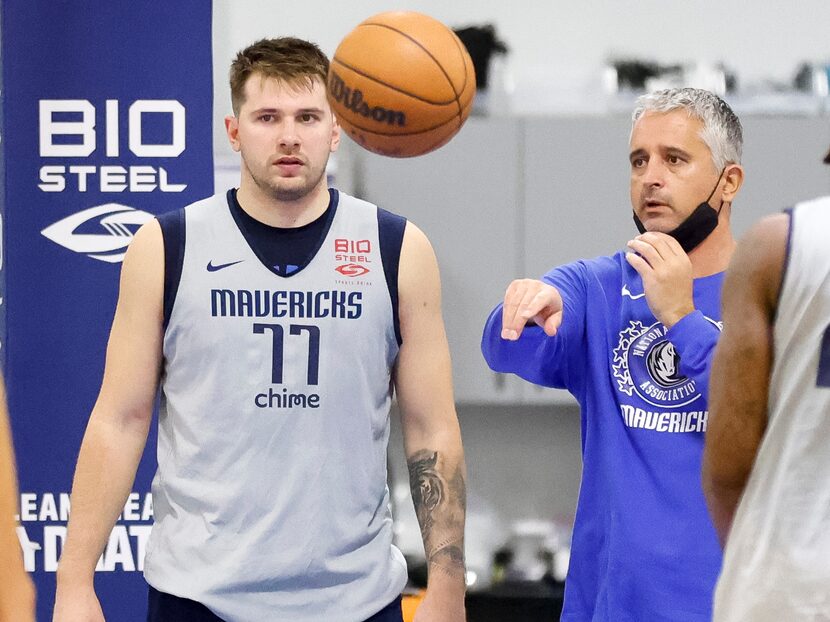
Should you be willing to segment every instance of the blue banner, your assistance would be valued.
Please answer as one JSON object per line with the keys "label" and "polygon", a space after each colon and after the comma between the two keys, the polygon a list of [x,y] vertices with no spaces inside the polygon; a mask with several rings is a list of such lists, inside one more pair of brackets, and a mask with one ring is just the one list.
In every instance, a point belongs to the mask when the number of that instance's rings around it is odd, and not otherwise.
{"label": "blue banner", "polygon": [[[19,469],[21,501],[19,534],[27,568],[33,574],[38,591],[38,619],[51,620],[57,563],[65,536],[72,476],[83,433],[101,383],[107,338],[116,303],[121,260],[135,230],[154,215],[203,198],[213,191],[212,137],[211,1],[203,0],[164,2],[6,0],[2,1],[2,239],[2,313],[5,326],[0,347],[8,388],[9,404]],[[144,620],[146,613],[146,586],[140,574],[153,511],[149,487],[155,468],[155,434],[153,430],[134,488],[98,565],[96,588],[108,621]]]}

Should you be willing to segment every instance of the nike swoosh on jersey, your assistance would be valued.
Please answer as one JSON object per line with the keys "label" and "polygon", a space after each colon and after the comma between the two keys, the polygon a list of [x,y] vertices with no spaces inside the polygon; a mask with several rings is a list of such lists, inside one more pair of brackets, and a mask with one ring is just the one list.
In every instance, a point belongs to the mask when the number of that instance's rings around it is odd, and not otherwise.
{"label": "nike swoosh on jersey", "polygon": [[244,261],[245,260],[240,260],[227,263],[214,265],[211,260],[206,267],[208,272],[213,272],[218,271],[231,266],[235,265]]}
{"label": "nike swoosh on jersey", "polygon": [[632,294],[625,284],[623,285],[621,293],[622,296],[626,296],[633,300],[639,299],[645,296],[644,292],[636,295]]}

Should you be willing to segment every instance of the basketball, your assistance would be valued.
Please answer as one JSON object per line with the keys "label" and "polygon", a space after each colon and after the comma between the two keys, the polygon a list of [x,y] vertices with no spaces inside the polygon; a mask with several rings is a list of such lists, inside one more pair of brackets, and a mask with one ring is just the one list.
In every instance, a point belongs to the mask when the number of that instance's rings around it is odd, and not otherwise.
{"label": "basketball", "polygon": [[342,129],[360,145],[377,154],[393,157],[410,157],[425,154],[446,144],[461,128],[470,113],[476,89],[473,63],[464,45],[452,30],[436,19],[416,12],[399,11],[380,13],[363,21],[341,41],[332,59],[328,77],[328,96],[331,105]]}

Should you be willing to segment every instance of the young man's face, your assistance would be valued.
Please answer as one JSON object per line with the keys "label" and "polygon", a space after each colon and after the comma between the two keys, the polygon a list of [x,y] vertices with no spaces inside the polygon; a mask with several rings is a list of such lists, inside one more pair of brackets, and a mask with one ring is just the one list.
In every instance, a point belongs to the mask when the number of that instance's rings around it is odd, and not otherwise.
{"label": "young man's face", "polygon": [[[630,195],[631,203],[635,213],[649,231],[670,232],[692,213],[698,205],[707,199],[717,184],[719,173],[715,168],[710,150],[700,135],[703,125],[702,121],[689,115],[685,110],[674,110],[666,113],[646,112],[637,120],[632,131],[630,143],[630,162],[631,166]],[[721,201],[720,194],[716,191],[709,203],[717,210]]]}
{"label": "young man's face", "polygon": [[240,151],[243,162],[243,183],[246,176],[265,193],[280,201],[299,201],[317,188],[326,187],[325,171],[329,155],[338,148],[340,137],[340,129],[334,118],[326,97],[325,84],[318,78],[314,78],[310,87],[304,83],[297,85],[253,74],[244,86],[245,99],[236,117],[229,117],[225,122],[233,150]]}

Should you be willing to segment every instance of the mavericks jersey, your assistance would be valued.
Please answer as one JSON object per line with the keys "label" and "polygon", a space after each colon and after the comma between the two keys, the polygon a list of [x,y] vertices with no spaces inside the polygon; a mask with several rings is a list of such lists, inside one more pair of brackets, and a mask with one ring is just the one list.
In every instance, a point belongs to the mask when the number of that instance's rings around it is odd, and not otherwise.
{"label": "mavericks jersey", "polygon": [[722,621],[830,620],[830,430],[830,247],[826,241],[830,230],[830,197],[797,205],[791,213],[787,262],[780,292],[774,331],[774,361],[770,379],[767,427],[736,514],[724,555],[724,564],[716,592],[714,620]]}
{"label": "mavericks jersey", "polygon": [[146,549],[145,576],[155,589],[202,603],[228,622],[269,620],[354,622],[368,618],[397,597],[407,582],[403,555],[393,545],[386,472],[392,368],[398,352],[393,295],[387,285],[380,247],[379,208],[333,190],[331,223],[310,263],[285,278],[263,263],[234,219],[224,194],[186,206],[179,286],[166,287],[166,305],[170,310],[163,341],[164,361],[158,443],[158,471],[153,483],[155,523]]}

